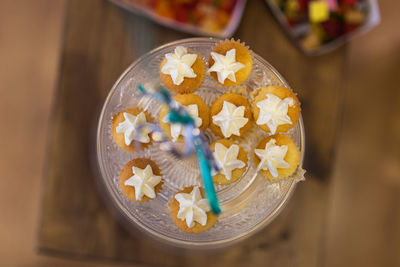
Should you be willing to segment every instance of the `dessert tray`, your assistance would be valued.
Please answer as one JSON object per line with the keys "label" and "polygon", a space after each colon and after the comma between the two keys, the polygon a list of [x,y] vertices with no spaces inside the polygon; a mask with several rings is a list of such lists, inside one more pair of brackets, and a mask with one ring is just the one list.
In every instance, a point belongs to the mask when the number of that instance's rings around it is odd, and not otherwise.
{"label": "dessert tray", "polygon": [[[304,153],[304,129],[301,115],[296,125],[284,134],[292,139],[299,152],[299,164],[295,172],[289,177],[275,180],[267,179],[257,171],[254,150],[261,141],[271,135],[254,124],[242,137],[234,139],[247,153],[247,166],[241,178],[233,183],[215,186],[222,212],[218,216],[217,222],[208,230],[195,234],[185,232],[178,228],[171,217],[169,206],[171,200],[178,191],[191,186],[203,186],[195,154],[181,159],[160,148],[160,143],[154,142],[143,148],[132,151],[125,150],[118,146],[113,138],[113,116],[119,112],[132,108],[144,110],[157,122],[162,103],[158,100],[143,94],[137,89],[140,84],[145,88],[157,88],[162,84],[160,80],[160,66],[167,53],[172,53],[177,46],[182,46],[201,57],[207,71],[211,50],[223,40],[211,38],[190,38],[169,43],[155,49],[139,58],[124,72],[111,89],[106,99],[99,119],[97,133],[97,155],[101,184],[104,186],[108,201],[112,203],[119,214],[127,219],[130,225],[148,234],[157,240],[175,246],[189,248],[213,248],[226,246],[251,235],[263,228],[282,210],[296,187],[297,182],[304,179],[304,171],[301,167]],[[263,58],[251,51],[253,62],[251,73],[244,82],[236,86],[223,86],[206,71],[204,79],[199,89],[194,92],[210,107],[216,99],[227,93],[239,94],[247,98],[249,102],[257,96],[257,88],[274,85],[291,88],[280,74]],[[151,201],[139,202],[133,201],[125,196],[119,183],[121,171],[127,162],[136,158],[146,158],[156,163],[162,174],[162,188]],[[208,128],[203,132],[210,144],[219,138]],[[177,142],[175,146],[183,148],[184,144]]]}

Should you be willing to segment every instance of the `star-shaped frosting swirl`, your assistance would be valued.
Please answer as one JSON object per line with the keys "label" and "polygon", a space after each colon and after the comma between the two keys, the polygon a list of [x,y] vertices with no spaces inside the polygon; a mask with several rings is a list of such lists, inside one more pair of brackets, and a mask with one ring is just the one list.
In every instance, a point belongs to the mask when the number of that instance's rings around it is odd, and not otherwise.
{"label": "star-shaped frosting swirl", "polygon": [[255,154],[260,158],[260,162],[257,168],[259,171],[260,169],[269,171],[274,178],[278,178],[278,170],[276,169],[283,168],[288,168],[290,167],[289,163],[284,160],[288,150],[288,146],[284,145],[280,146],[276,144],[276,140],[273,138],[267,142],[264,149],[255,149]]}
{"label": "star-shaped frosting swirl", "polygon": [[188,227],[190,228],[194,226],[196,222],[200,223],[203,227],[207,222],[207,214],[206,212],[210,211],[210,207],[209,207],[207,199],[202,197],[198,186],[195,186],[190,194],[184,193],[179,193],[175,195],[175,199],[179,202],[179,210],[177,216],[180,220],[185,220]]}
{"label": "star-shaped frosting swirl", "polygon": [[227,180],[231,180],[232,178],[232,172],[233,170],[242,168],[246,166],[246,165],[243,161],[239,160],[238,159],[239,149],[240,149],[238,145],[234,144],[232,145],[228,148],[226,147],[222,144],[217,142],[216,144],[215,142],[215,152],[213,152],[214,157],[216,161],[216,162],[220,169],[220,173],[224,174]]}
{"label": "star-shaped frosting swirl", "polygon": [[213,58],[214,62],[213,66],[207,71],[210,72],[216,72],[218,80],[222,85],[225,81],[225,79],[228,79],[232,81],[232,82],[236,82],[236,78],[235,73],[246,66],[239,62],[236,62],[236,49],[232,49],[227,52],[226,51],[226,55],[222,55],[215,52],[211,52],[211,57]]}
{"label": "star-shaped frosting swirl", "polygon": [[166,63],[162,67],[161,72],[165,74],[170,75],[175,85],[179,85],[183,82],[185,77],[191,78],[195,78],[197,76],[193,70],[192,67],[197,58],[197,54],[188,54],[187,49],[181,46],[177,46],[174,51],[174,53],[169,53],[165,55]]}
{"label": "star-shaped frosting swirl", "polygon": [[151,130],[147,127],[146,126],[142,127],[140,133],[135,133],[135,131],[139,125],[147,123],[146,118],[144,112],[140,112],[137,116],[131,114],[127,112],[123,112],[123,115],[125,119],[123,122],[119,123],[117,127],[116,128],[116,132],[119,133],[123,133],[124,135],[124,140],[126,145],[129,146],[133,140],[143,143],[149,143],[150,139],[149,134]]}
{"label": "star-shaped frosting swirl", "polygon": [[240,129],[247,123],[249,119],[244,117],[245,109],[244,105],[238,107],[230,102],[224,101],[223,106],[220,112],[212,117],[214,124],[220,127],[221,130],[224,137],[229,138],[232,134],[240,136]]}
{"label": "star-shaped frosting swirl", "polygon": [[146,196],[153,199],[156,195],[154,188],[157,185],[161,182],[161,176],[154,175],[151,166],[147,165],[145,169],[143,169],[133,166],[132,168],[133,176],[126,180],[124,184],[127,186],[131,186],[135,188],[135,196],[136,200],[141,200],[143,196]]}
{"label": "star-shaped frosting swirl", "polygon": [[267,125],[273,135],[274,135],[279,125],[288,124],[293,124],[288,114],[288,107],[294,105],[294,101],[293,98],[287,97],[283,100],[277,96],[273,94],[267,93],[266,95],[266,99],[259,101],[256,105],[260,111],[256,124],[261,125]]}
{"label": "star-shaped frosting swirl", "polygon": [[[186,136],[185,135],[184,127],[182,124],[178,123],[171,123],[169,122],[168,117],[168,115],[164,117],[162,121],[170,124],[170,131],[172,139],[175,143],[178,139],[180,135]],[[190,116],[194,119],[195,125],[196,127],[200,127],[202,124],[202,120],[199,116],[198,104],[191,104],[189,105],[184,107]],[[176,106],[180,105],[176,102],[175,106]]]}

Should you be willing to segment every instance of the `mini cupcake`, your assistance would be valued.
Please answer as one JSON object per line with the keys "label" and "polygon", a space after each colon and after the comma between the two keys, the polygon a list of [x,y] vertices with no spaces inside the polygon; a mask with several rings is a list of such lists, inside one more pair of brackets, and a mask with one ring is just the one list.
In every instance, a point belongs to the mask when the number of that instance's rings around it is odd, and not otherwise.
{"label": "mini cupcake", "polygon": [[189,53],[186,48],[181,46],[177,46],[174,51],[174,53],[170,53],[166,54],[164,59],[160,65],[160,78],[164,85],[171,90],[180,93],[189,93],[193,92],[199,88],[203,81],[204,77],[205,68],[204,63],[200,56],[194,53]]}
{"label": "mini cupcake", "polygon": [[145,124],[151,120],[150,115],[143,111],[138,109],[128,109],[118,113],[113,117],[112,122],[112,134],[115,141],[118,146],[122,148],[133,152],[137,148],[143,148],[150,144],[151,140],[149,136],[151,129],[145,126],[142,128],[140,132],[136,132],[139,125]]}
{"label": "mini cupcake", "polygon": [[[197,95],[193,94],[178,94],[173,97],[176,102],[186,107],[187,112],[194,118],[196,127],[203,131],[209,126],[209,109],[202,99],[202,98]],[[164,105],[161,109],[159,115],[159,123],[160,127],[169,138],[176,142],[176,141],[183,142],[184,138],[182,137],[185,135],[184,128],[181,124],[173,124],[169,123],[167,115],[168,115],[168,107]]]}
{"label": "mini cupcake", "polygon": [[161,190],[162,184],[162,175],[160,170],[156,163],[149,159],[141,158],[137,158],[130,161],[125,165],[121,171],[120,175],[119,184],[124,195],[129,199],[138,202],[143,202],[148,201],[155,198],[157,193]]}
{"label": "mini cupcake", "polygon": [[223,138],[236,137],[240,137],[245,133],[251,128],[252,120],[250,105],[247,99],[243,96],[235,94],[225,94],[220,97],[212,104],[211,111],[211,115],[212,119],[210,124],[210,128],[213,132],[216,135]]}
{"label": "mini cupcake", "polygon": [[208,200],[204,198],[204,191],[197,186],[192,187],[188,187],[178,192],[174,195],[173,199],[170,199],[169,204],[170,212],[173,220],[177,227],[184,231],[184,232],[196,234],[207,230],[211,228],[217,221],[217,216],[212,213],[208,204]]}
{"label": "mini cupcake", "polygon": [[286,87],[280,86],[270,86],[262,88],[253,101],[253,114],[255,122],[260,128],[267,132],[274,134],[277,132],[286,132],[295,126],[300,116],[300,102],[294,93]]}
{"label": "mini cupcake", "polygon": [[277,135],[273,135],[268,137],[262,141],[260,143],[255,150],[255,161],[257,168],[267,179],[272,181],[277,180],[291,176],[296,170],[299,163],[299,152],[294,142],[288,136],[279,134]]}
{"label": "mini cupcake", "polygon": [[216,162],[220,169],[219,173],[213,175],[213,180],[218,184],[224,185],[232,183],[236,181],[241,178],[247,166],[247,154],[244,149],[234,142],[226,139],[217,140],[210,145],[210,148],[213,153],[214,158]]}
{"label": "mini cupcake", "polygon": [[239,42],[232,40],[222,42],[215,46],[209,60],[209,66],[211,66],[208,71],[215,80],[219,83],[225,86],[234,86],[239,84],[246,80],[250,74],[252,69],[253,62],[252,57],[250,52],[244,45]]}

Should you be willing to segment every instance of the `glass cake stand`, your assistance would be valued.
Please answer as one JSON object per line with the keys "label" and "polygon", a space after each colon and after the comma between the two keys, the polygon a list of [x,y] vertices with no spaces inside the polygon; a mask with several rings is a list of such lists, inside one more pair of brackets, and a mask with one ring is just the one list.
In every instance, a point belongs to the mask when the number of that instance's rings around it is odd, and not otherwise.
{"label": "glass cake stand", "polygon": [[[172,52],[176,46],[181,45],[196,53],[202,57],[203,61],[207,64],[211,49],[221,40],[212,38],[192,38],[173,42],[157,48],[138,59],[124,72],[111,89],[105,102],[99,120],[97,132],[97,155],[100,177],[106,193],[116,208],[118,213],[127,219],[131,225],[161,241],[175,246],[187,248],[214,248],[226,246],[247,237],[266,226],[282,210],[295,188],[297,181],[302,180],[304,173],[301,167],[304,153],[304,130],[302,117],[295,127],[287,133],[295,142],[300,152],[300,166],[292,177],[278,182],[268,182],[261,174],[257,174],[253,152],[258,143],[269,135],[255,125],[240,139],[236,141],[248,152],[248,166],[242,178],[238,181],[229,185],[216,187],[222,211],[216,224],[210,230],[197,234],[186,233],[177,228],[173,222],[167,206],[169,199],[178,191],[188,186],[201,184],[196,156],[192,156],[184,159],[177,159],[172,155],[159,149],[159,144],[154,143],[144,150],[132,153],[119,148],[113,140],[111,120],[114,114],[122,110],[134,107],[146,110],[150,114],[157,120],[158,114],[161,104],[156,100],[141,94],[136,87],[140,84],[148,89],[160,86],[159,71],[159,66],[166,53]],[[139,157],[145,157],[150,158],[157,163],[161,170],[164,181],[162,189],[154,200],[140,203],[129,200],[123,194],[119,186],[119,174],[123,166],[132,159]],[[226,92],[237,92],[246,96],[251,100],[257,93],[256,88],[269,85],[283,85],[290,88],[284,79],[271,65],[252,51],[254,62],[252,72],[246,82],[236,87],[222,87],[207,73],[202,86],[195,93],[202,97],[206,104],[210,107],[214,100]],[[217,139],[208,128],[205,133],[210,142]]]}

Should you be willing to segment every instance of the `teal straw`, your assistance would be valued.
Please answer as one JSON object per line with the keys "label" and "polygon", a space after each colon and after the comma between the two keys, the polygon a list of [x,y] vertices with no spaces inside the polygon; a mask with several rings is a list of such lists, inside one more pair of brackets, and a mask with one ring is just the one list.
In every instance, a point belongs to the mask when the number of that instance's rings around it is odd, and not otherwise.
{"label": "teal straw", "polygon": [[[217,197],[213,181],[211,174],[211,169],[210,164],[203,147],[202,136],[201,134],[192,134],[192,138],[197,155],[198,159],[198,163],[204,187],[209,203],[211,210],[214,214],[218,214],[222,212],[221,211]],[[194,121],[192,117],[188,114],[181,114],[175,109],[170,109],[168,116],[169,121],[173,123],[179,123],[183,125],[191,125],[194,129]],[[167,89],[160,86],[158,94],[155,94],[156,97],[160,99],[167,104],[170,105],[172,100],[170,95]],[[144,94],[148,93],[146,89],[140,85],[138,87],[139,91]]]}
{"label": "teal straw", "polygon": [[173,123],[179,123],[185,125],[190,124],[194,124],[194,120],[193,119],[190,115],[186,114],[182,115],[177,112],[178,111],[173,110],[172,109],[168,115],[168,120]]}
{"label": "teal straw", "polygon": [[209,203],[211,210],[214,214],[220,214],[221,212],[214,185],[211,174],[211,170],[210,165],[208,161],[204,155],[202,147],[200,141],[199,143],[200,138],[195,138],[194,140],[194,144],[197,154],[198,159],[198,163],[206,194],[209,201]]}
{"label": "teal straw", "polygon": [[[197,154],[198,159],[198,163],[206,194],[209,201],[210,208],[214,214],[218,214],[222,212],[221,211],[214,186],[213,180],[212,180],[210,164],[204,154],[200,136],[194,134],[193,139],[194,146]],[[192,117],[186,114],[182,115],[175,111],[176,110],[171,110],[168,116],[170,122],[176,123],[180,123],[184,125],[190,124],[193,125],[194,121]]]}

